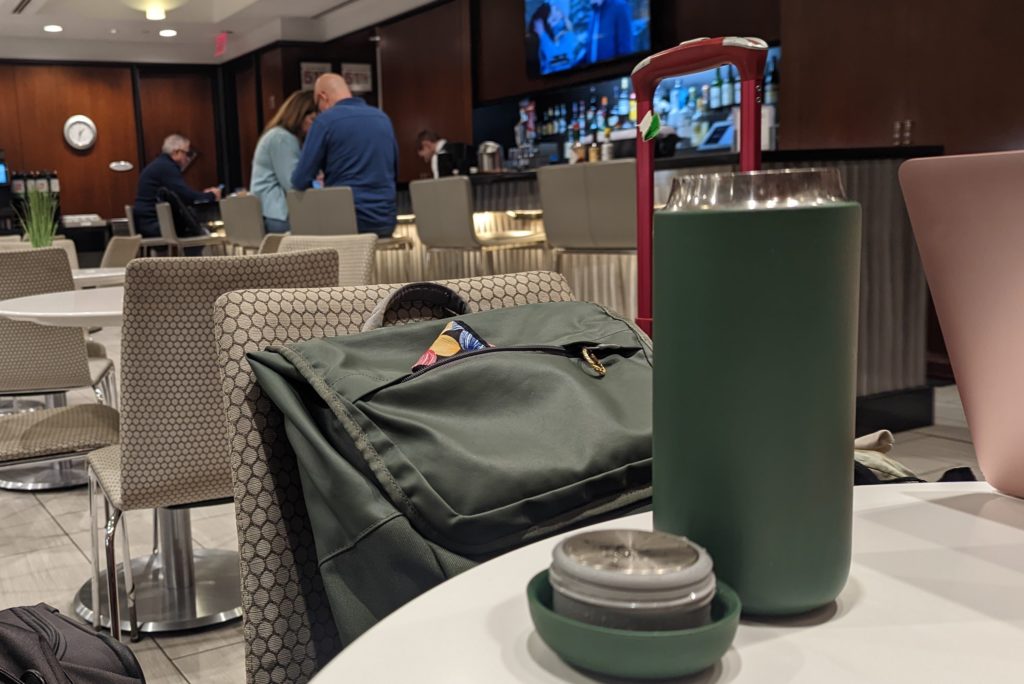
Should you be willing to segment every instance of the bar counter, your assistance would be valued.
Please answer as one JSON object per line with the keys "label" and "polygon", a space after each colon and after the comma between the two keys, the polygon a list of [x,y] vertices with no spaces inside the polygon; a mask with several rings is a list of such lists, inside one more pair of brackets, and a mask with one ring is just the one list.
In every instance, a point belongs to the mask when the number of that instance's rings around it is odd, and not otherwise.
{"label": "bar counter", "polygon": [[[907,158],[942,155],[942,146],[896,146],[875,148],[770,151],[762,154],[765,169],[792,167],[832,167],[840,169],[848,198],[863,205],[863,228],[858,378],[858,397],[871,397],[886,406],[879,411],[888,416],[886,426],[898,429],[931,419],[931,394],[926,385],[926,284],[897,178],[898,166]],[[471,175],[475,211],[502,214],[542,209],[535,174],[533,170]],[[655,203],[665,203],[674,176],[737,170],[738,155],[727,153],[694,153],[655,160]],[[399,187],[399,205],[401,213],[412,213],[407,184]],[[635,282],[617,283],[628,290],[613,297],[618,301],[635,302]],[[628,281],[635,269],[623,266],[617,280]],[[859,421],[861,431],[875,424],[871,421]],[[633,307],[625,304],[621,312],[632,316]],[[902,415],[907,422],[895,419],[891,416]],[[582,293],[597,300],[595,293]]]}

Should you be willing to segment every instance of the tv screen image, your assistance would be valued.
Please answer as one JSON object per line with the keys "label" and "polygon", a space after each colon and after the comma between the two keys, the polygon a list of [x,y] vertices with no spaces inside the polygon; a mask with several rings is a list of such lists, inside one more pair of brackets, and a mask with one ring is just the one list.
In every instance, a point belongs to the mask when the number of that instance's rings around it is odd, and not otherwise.
{"label": "tv screen image", "polygon": [[607,61],[650,50],[650,29],[649,0],[524,0],[526,29],[528,70],[531,76],[552,74]]}

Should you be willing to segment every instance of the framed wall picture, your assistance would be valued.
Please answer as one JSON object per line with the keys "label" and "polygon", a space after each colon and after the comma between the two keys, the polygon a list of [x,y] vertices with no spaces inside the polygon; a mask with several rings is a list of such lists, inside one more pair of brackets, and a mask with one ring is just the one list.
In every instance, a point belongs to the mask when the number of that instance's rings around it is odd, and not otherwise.
{"label": "framed wall picture", "polygon": [[341,73],[353,93],[361,93],[370,92],[374,90],[372,78],[372,69],[371,64],[365,63],[341,63]]}
{"label": "framed wall picture", "polygon": [[300,62],[300,81],[302,90],[313,90],[317,78],[321,75],[331,72],[331,63],[327,62]]}

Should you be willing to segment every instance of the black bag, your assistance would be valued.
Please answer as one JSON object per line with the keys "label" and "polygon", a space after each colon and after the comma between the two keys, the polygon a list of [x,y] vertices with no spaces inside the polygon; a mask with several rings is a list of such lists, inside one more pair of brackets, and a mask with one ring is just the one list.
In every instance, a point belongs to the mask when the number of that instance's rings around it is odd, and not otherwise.
{"label": "black bag", "polygon": [[62,615],[49,605],[41,603],[35,606],[12,608],[0,611],[0,684],[145,684],[145,679],[141,667],[133,652],[126,646],[105,635]]}
{"label": "black bag", "polygon": [[162,187],[157,190],[156,197],[158,201],[166,202],[170,205],[173,217],[176,233],[180,237],[193,237],[206,236],[211,233],[199,221],[194,211],[180,197],[175,191]]}

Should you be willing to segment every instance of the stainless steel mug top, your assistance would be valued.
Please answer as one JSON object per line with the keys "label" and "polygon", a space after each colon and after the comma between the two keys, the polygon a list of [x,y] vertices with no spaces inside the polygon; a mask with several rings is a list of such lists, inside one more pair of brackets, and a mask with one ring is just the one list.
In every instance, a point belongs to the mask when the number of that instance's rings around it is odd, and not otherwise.
{"label": "stainless steel mug top", "polygon": [[678,176],[674,178],[669,199],[663,211],[668,212],[787,208],[803,206],[816,206],[845,201],[845,192],[839,170],[834,168],[794,168],[748,172],[729,172]]}

